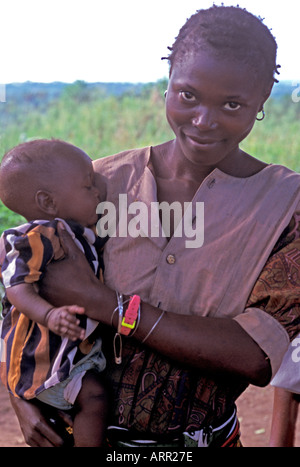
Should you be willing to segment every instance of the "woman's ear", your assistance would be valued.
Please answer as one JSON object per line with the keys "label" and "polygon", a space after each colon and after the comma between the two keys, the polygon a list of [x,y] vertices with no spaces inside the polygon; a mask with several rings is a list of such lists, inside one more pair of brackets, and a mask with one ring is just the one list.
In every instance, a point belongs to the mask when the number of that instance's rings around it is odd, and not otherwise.
{"label": "woman's ear", "polygon": [[40,210],[44,213],[55,217],[57,213],[57,207],[55,199],[51,193],[45,190],[38,190],[35,196],[36,203]]}
{"label": "woman's ear", "polygon": [[273,81],[270,85],[265,88],[263,96],[263,100],[260,110],[261,112],[263,108],[266,101],[267,101],[271,94],[274,84],[274,82]]}

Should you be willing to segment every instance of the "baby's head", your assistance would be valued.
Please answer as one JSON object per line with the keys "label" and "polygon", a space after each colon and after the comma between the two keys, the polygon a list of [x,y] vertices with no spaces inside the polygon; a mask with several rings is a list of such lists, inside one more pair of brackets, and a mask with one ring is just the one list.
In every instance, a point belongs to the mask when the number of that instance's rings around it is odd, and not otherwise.
{"label": "baby's head", "polygon": [[11,210],[23,216],[28,220],[41,219],[53,219],[57,217],[76,221],[84,226],[91,226],[97,222],[96,208],[99,201],[99,193],[94,184],[95,180],[92,162],[88,155],[78,148],[68,143],[57,140],[42,140],[31,141],[18,145],[5,154],[0,166],[0,197],[3,203]]}
{"label": "baby's head", "polygon": [[223,60],[234,61],[248,64],[260,82],[264,80],[266,88],[271,88],[276,80],[275,75],[278,71],[278,66],[276,65],[277,45],[275,40],[269,29],[263,23],[261,19],[239,7],[214,6],[206,10],[200,10],[190,17],[180,31],[172,47],[168,48],[171,52],[167,58],[170,65],[170,76],[175,65],[183,63],[186,58],[202,52],[208,52]]}

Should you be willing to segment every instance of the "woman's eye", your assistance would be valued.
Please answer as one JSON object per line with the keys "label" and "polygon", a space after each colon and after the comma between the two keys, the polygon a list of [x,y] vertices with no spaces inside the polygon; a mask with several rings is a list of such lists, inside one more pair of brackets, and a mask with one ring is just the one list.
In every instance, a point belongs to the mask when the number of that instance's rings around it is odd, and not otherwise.
{"label": "woman's eye", "polygon": [[196,99],[194,95],[190,92],[186,91],[180,91],[180,96],[184,99],[182,100],[188,101],[190,102],[195,100]]}
{"label": "woman's eye", "polygon": [[237,110],[241,107],[241,105],[235,102],[227,102],[224,106],[225,109],[228,110],[232,110],[230,111]]}

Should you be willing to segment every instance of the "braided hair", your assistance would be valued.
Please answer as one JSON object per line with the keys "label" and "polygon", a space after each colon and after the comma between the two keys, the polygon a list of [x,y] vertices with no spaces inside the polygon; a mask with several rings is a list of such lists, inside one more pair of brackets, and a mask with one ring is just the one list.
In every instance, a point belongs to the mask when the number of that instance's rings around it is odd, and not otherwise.
{"label": "braided hair", "polygon": [[258,74],[264,78],[269,85],[279,81],[275,78],[275,74],[279,74],[278,68],[281,66],[276,65],[277,47],[276,41],[268,27],[263,24],[263,19],[255,16],[244,9],[232,6],[228,7],[222,5],[220,6],[214,5],[208,9],[204,10],[199,10],[189,18],[179,32],[172,47],[168,47],[171,53],[166,57],[161,58],[169,60],[170,70],[170,74],[175,63],[181,63],[187,55],[195,54],[198,50],[213,52],[216,57],[229,58],[251,65]]}

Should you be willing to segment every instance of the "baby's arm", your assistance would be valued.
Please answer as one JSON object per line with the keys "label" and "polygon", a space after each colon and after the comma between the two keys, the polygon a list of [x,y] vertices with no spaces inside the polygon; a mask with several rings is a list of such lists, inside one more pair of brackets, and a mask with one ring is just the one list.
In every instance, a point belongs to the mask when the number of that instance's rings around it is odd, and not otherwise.
{"label": "baby's arm", "polygon": [[32,320],[47,327],[56,334],[74,341],[77,339],[83,339],[85,334],[85,330],[79,326],[79,321],[75,314],[83,314],[85,309],[76,305],[66,306],[56,308],[51,306],[51,304],[38,295],[33,284],[22,283],[6,288],[6,294],[9,302],[13,305],[22,313]]}

